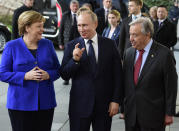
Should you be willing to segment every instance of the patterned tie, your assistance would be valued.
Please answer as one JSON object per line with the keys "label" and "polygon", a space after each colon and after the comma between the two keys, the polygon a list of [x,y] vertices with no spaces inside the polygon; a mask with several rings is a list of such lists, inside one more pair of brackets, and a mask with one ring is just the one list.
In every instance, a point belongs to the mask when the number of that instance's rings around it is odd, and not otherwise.
{"label": "patterned tie", "polygon": [[142,62],[142,57],[144,52],[143,48],[142,50],[139,50],[139,55],[134,67],[134,80],[135,86],[137,84],[140,70]]}
{"label": "patterned tie", "polygon": [[88,55],[91,69],[91,72],[94,76],[96,69],[96,59],[94,49],[92,43],[93,41],[92,40],[88,40],[88,42],[87,42],[89,45]]}

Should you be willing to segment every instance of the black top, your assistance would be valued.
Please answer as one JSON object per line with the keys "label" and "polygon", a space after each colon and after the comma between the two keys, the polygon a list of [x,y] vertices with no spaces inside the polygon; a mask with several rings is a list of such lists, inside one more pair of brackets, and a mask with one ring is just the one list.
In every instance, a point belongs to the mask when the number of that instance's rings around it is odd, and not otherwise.
{"label": "black top", "polygon": [[18,19],[21,13],[26,12],[24,11],[34,10],[32,8],[28,8],[28,7],[24,5],[20,7],[15,10],[14,13],[12,23],[12,39],[16,39],[16,38],[20,37],[18,31]]}
{"label": "black top", "polygon": [[35,59],[36,57],[37,49],[29,49],[29,50],[34,57]]}

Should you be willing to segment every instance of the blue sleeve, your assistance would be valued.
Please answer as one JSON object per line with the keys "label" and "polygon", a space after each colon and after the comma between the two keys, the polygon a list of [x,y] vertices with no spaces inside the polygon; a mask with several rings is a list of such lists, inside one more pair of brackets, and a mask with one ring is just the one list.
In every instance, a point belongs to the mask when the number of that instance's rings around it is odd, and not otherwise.
{"label": "blue sleeve", "polygon": [[13,47],[9,46],[9,44],[7,43],[2,55],[1,59],[0,72],[0,80],[4,82],[8,82],[7,83],[16,85],[23,86],[24,79],[25,73],[26,72],[17,72],[13,71],[13,53],[16,53],[12,51],[13,49]]}

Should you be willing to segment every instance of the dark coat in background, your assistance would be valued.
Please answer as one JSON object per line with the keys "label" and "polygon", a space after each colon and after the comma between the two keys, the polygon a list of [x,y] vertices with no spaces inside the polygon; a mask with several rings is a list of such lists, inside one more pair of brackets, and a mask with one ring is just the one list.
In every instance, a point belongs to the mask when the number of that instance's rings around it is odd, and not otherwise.
{"label": "dark coat in background", "polygon": [[168,19],[164,20],[164,21],[160,27],[158,21],[155,21],[154,24],[154,34],[153,39],[159,43],[169,48],[174,46],[177,42],[177,38],[176,27],[169,19]]}
{"label": "dark coat in background", "polygon": [[126,18],[124,19],[123,19],[121,27],[120,36],[119,41],[118,50],[121,56],[122,58],[123,56],[123,54],[126,49],[130,47],[131,47],[130,39],[129,30],[130,26],[129,28],[129,23],[132,22],[132,16]]}
{"label": "dark coat in background", "polygon": [[[97,33],[101,35],[102,35],[103,31],[105,28],[106,27],[108,27],[108,23],[109,22],[105,21],[105,9],[103,8],[99,8],[94,11],[96,14],[98,18],[98,22]],[[116,9],[114,7],[111,9]]]}
{"label": "dark coat in background", "polygon": [[33,8],[28,8],[28,7],[24,5],[20,7],[15,10],[14,13],[12,21],[12,39],[16,39],[20,37],[19,33],[17,32],[19,32],[18,29],[18,19],[21,13],[25,12],[26,11],[33,10]]}
{"label": "dark coat in background", "polygon": [[75,38],[80,36],[78,31],[77,29],[77,25],[73,25],[72,14],[71,16],[71,11],[68,11],[64,13],[62,17],[61,23],[59,31],[58,41],[59,45],[63,45],[63,46],[68,42],[74,39]]}

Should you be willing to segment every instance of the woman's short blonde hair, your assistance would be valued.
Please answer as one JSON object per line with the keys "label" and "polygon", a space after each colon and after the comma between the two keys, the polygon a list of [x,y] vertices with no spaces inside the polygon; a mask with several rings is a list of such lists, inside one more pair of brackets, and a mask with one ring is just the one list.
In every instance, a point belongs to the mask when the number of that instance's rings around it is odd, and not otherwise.
{"label": "woman's short blonde hair", "polygon": [[19,35],[24,35],[25,32],[26,34],[26,26],[29,26],[36,22],[45,22],[45,18],[39,13],[35,11],[26,11],[22,13],[19,17],[18,21],[18,25]]}
{"label": "woman's short blonde hair", "polygon": [[120,13],[116,10],[112,9],[114,10],[109,11],[109,14],[107,15],[111,14],[115,15],[118,20],[117,22],[120,23],[120,19],[121,19]]}

